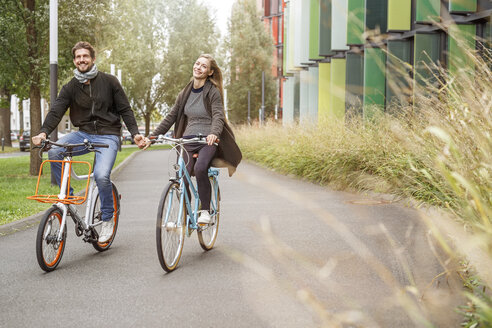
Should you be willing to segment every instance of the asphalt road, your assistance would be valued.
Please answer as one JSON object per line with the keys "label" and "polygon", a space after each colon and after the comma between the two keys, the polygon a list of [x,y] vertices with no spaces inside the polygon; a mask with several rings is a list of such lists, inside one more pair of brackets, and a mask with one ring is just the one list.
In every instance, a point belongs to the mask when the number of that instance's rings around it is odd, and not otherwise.
{"label": "asphalt road", "polygon": [[[79,327],[96,326],[119,327],[318,327],[324,324],[329,327],[423,327],[419,316],[430,318],[438,327],[458,327],[460,318],[453,309],[460,301],[451,277],[437,276],[443,271],[429,246],[426,227],[421,223],[418,212],[400,204],[383,201],[379,198],[334,191],[309,183],[286,177],[244,162],[231,179],[225,170],[221,171],[220,184],[222,194],[220,227],[216,247],[207,253],[200,248],[196,234],[186,239],[179,269],[167,275],[158,264],[155,242],[155,220],[160,194],[168,178],[166,150],[140,152],[113,178],[122,196],[121,215],[117,238],[108,252],[99,253],[74,235],[71,221],[64,256],[55,272],[45,273],[38,267],[35,255],[36,226],[0,237],[0,327]],[[399,306],[409,300],[411,305]]]}

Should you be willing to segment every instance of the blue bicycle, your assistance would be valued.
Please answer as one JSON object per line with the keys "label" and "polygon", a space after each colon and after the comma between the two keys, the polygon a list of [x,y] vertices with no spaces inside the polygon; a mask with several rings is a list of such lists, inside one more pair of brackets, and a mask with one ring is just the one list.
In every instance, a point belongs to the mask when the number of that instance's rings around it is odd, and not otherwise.
{"label": "blue bicycle", "polygon": [[[211,215],[211,222],[206,225],[197,225],[199,205],[199,200],[197,188],[193,182],[186,168],[184,157],[185,150],[183,145],[189,143],[206,143],[205,138],[199,137],[188,139],[176,139],[163,136],[159,136],[156,140],[165,141],[172,144],[177,154],[177,163],[173,165],[177,175],[172,177],[162,193],[158,209],[156,231],[157,251],[159,260],[162,267],[167,273],[176,269],[182,253],[185,236],[189,237],[196,229],[200,246],[206,251],[212,249],[215,243],[218,231],[220,212],[220,191],[218,179],[219,170],[213,167],[209,168],[208,174],[212,190],[210,209]],[[190,189],[190,196],[186,190],[185,180],[187,181]]]}

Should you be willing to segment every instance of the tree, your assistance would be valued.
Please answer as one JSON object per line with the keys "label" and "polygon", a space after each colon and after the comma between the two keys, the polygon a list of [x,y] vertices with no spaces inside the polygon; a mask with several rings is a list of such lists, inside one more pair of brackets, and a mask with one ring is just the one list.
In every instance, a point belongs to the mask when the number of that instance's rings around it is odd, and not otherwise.
{"label": "tree", "polygon": [[151,0],[141,0],[133,1],[128,0],[115,2],[113,15],[119,17],[119,23],[115,24],[103,42],[102,49],[108,56],[98,60],[105,66],[112,62],[123,69],[122,82],[132,107],[136,112],[137,116],[145,120],[145,135],[150,132],[150,120],[160,118],[159,111],[163,114],[172,106],[179,92],[190,79],[192,75],[192,65],[200,53],[214,53],[217,43],[217,36],[214,23],[206,7],[195,0],[176,0],[158,3]]}
{"label": "tree", "polygon": [[[27,63],[19,60],[19,56],[25,49],[25,38],[23,30],[23,25],[17,15],[18,9],[17,3],[13,1],[8,1],[0,0],[0,43],[3,51],[0,52],[0,138],[4,138],[7,146],[11,146],[11,142],[10,133],[11,129],[10,124],[10,109],[11,105],[10,100],[12,94],[17,94],[24,98],[27,97],[26,86],[21,76],[28,76],[28,70]],[[10,47],[5,47],[2,45],[10,45]]]}
{"label": "tree", "polygon": [[232,9],[232,13],[229,25],[229,34],[227,42],[230,53],[228,63],[230,75],[227,87],[228,97],[229,119],[236,123],[246,122],[248,109],[248,90],[251,94],[251,118],[258,118],[258,110],[261,106],[262,92],[261,88],[262,82],[262,72],[265,72],[265,111],[267,116],[273,112],[276,96],[275,82],[272,77],[271,72],[273,45],[273,40],[266,30],[260,18],[261,16],[257,9],[255,0],[237,0]]}
{"label": "tree", "polygon": [[[38,134],[41,126],[41,96],[49,94],[48,85],[49,60],[48,56],[49,44],[49,0],[0,0],[0,19],[7,24],[2,24],[0,35],[0,47],[2,51],[1,59],[6,61],[0,65],[0,86],[8,91],[2,93],[6,95],[15,93],[22,98],[28,96],[30,100],[30,125],[31,135]],[[102,11],[100,7],[107,6],[110,0],[71,0],[73,1],[63,0],[59,2],[59,44],[60,52],[59,63],[60,71],[64,72],[69,65],[73,67],[70,50],[74,43],[80,39],[93,40],[97,37],[95,28],[98,17],[97,13]],[[30,173],[34,175],[38,174],[41,161],[36,151],[31,151]]]}
{"label": "tree", "polygon": [[166,50],[164,57],[163,82],[163,87],[164,93],[163,100],[165,105],[169,108],[173,106],[177,96],[180,91],[190,80],[192,76],[192,68],[195,61],[200,54],[207,53],[215,57],[218,43],[218,33],[213,20],[207,8],[196,0],[180,0],[171,2],[168,8],[168,12],[173,14],[168,16],[169,23],[168,28],[168,38]]}
{"label": "tree", "polygon": [[[99,61],[104,68],[113,63],[123,70],[122,84],[126,92],[133,110],[136,112],[136,116],[145,119],[145,134],[149,133],[151,119],[162,103],[162,80],[163,54],[165,46],[165,29],[166,25],[164,3],[160,3],[150,0],[127,0],[115,2],[113,9],[112,16],[118,18],[99,45],[100,50]],[[107,54],[102,56],[101,52]]]}

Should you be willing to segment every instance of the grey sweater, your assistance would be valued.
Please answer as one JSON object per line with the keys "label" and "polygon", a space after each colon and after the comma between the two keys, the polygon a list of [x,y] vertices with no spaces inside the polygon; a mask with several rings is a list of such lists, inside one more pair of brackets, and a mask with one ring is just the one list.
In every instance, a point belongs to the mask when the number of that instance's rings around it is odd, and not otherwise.
{"label": "grey sweater", "polygon": [[183,134],[184,136],[197,135],[202,134],[200,135],[206,136],[211,133],[212,122],[212,118],[206,109],[204,105],[203,96],[203,87],[197,89],[192,88],[190,95],[185,105],[184,112],[187,118],[188,122],[185,130]]}

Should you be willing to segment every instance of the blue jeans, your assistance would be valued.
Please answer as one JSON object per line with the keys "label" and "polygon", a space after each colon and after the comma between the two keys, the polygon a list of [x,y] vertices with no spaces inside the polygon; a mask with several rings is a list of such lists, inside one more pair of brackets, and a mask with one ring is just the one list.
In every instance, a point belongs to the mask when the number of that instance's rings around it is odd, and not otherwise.
{"label": "blue jeans", "polygon": [[[116,158],[120,140],[119,136],[113,135],[94,135],[79,131],[70,133],[58,140],[57,143],[67,143],[72,144],[83,143],[85,138],[93,143],[101,143],[108,144],[110,148],[95,148],[99,151],[95,153],[95,163],[93,171],[96,184],[99,191],[99,195],[101,204],[102,220],[107,221],[112,219],[114,210],[113,205],[112,183],[110,179],[111,171]],[[62,160],[65,148],[53,146],[48,152],[49,160]],[[61,162],[51,163],[51,168],[54,173],[58,185],[60,185],[61,175]],[[76,153],[84,147],[75,148],[74,156],[82,155],[88,153],[87,149]],[[70,195],[74,192],[70,187]]]}

